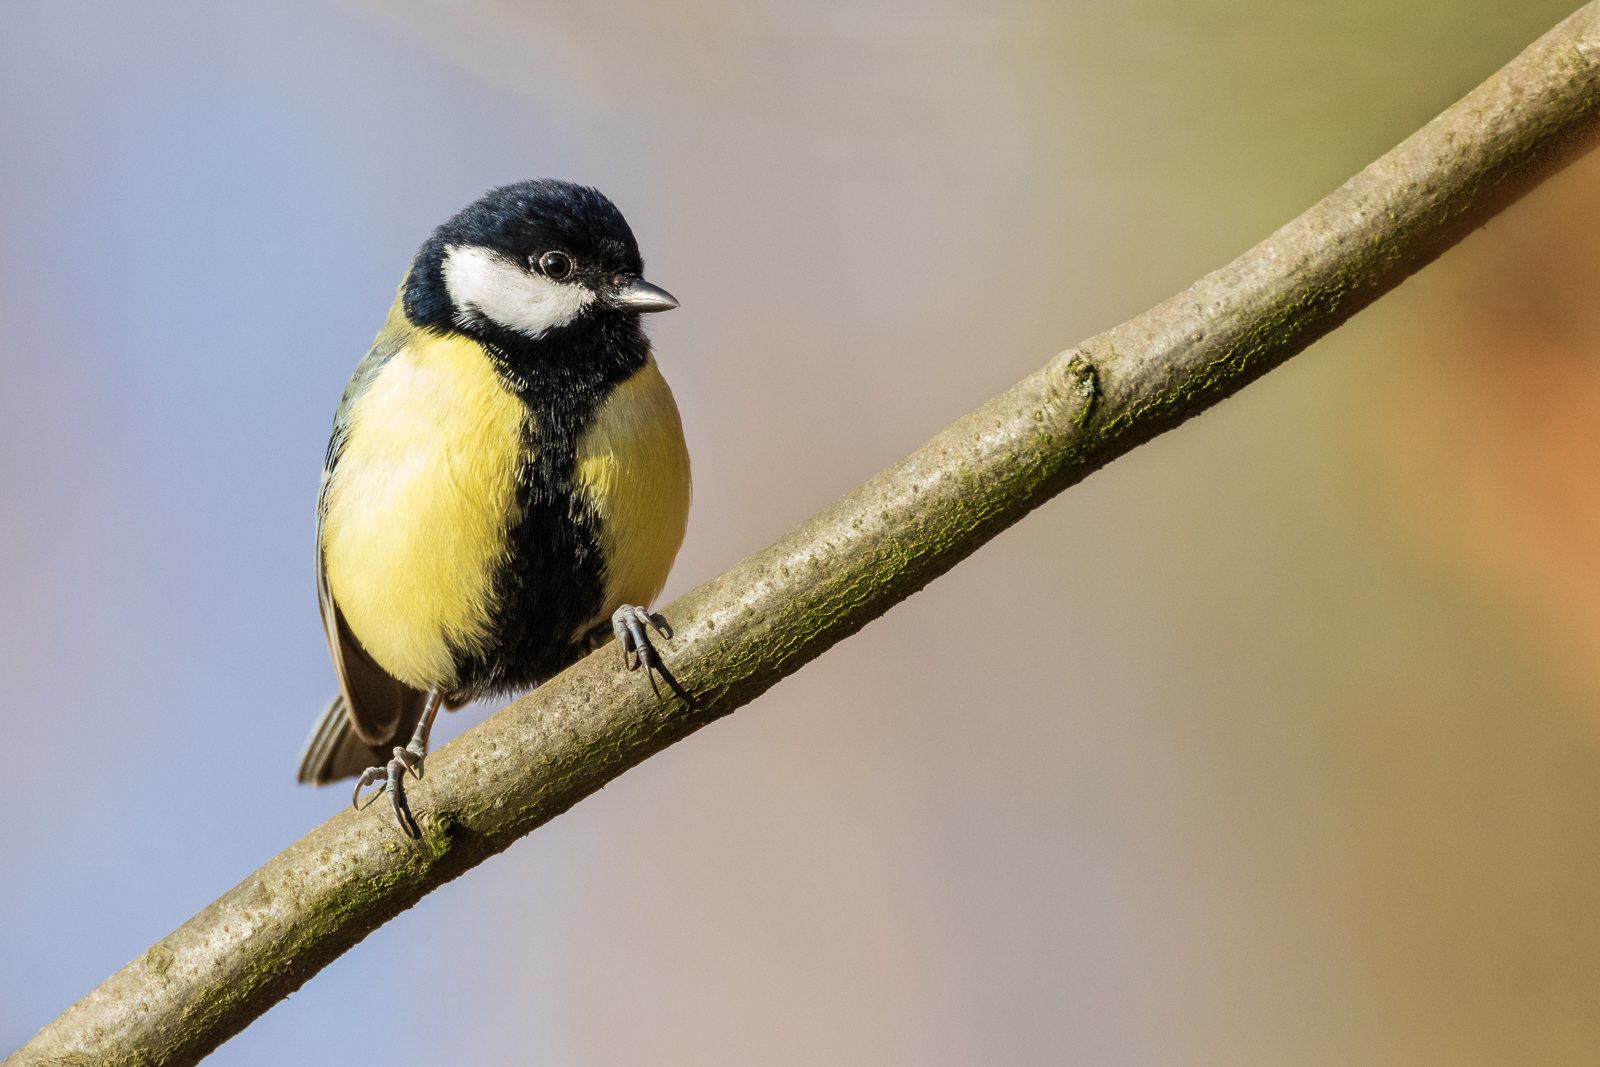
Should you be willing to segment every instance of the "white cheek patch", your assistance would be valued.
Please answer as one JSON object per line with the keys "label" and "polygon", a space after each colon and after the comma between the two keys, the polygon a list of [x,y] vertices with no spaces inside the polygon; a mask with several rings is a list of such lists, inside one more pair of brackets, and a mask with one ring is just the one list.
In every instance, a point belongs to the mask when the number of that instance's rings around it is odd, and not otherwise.
{"label": "white cheek patch", "polygon": [[582,284],[561,284],[523,269],[495,252],[479,247],[450,245],[446,247],[442,272],[447,289],[457,311],[458,324],[466,325],[476,313],[500,325],[533,338],[539,338],[548,330],[571,322],[594,297],[594,293]]}

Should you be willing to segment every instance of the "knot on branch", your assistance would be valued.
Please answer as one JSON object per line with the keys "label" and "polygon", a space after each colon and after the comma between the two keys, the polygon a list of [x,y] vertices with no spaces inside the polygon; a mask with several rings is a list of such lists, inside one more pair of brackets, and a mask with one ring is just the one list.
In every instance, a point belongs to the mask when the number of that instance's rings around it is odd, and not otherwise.
{"label": "knot on branch", "polygon": [[1051,391],[1064,402],[1066,415],[1073,429],[1082,429],[1094,414],[1101,396],[1098,368],[1085,352],[1075,348],[1059,353],[1044,370]]}

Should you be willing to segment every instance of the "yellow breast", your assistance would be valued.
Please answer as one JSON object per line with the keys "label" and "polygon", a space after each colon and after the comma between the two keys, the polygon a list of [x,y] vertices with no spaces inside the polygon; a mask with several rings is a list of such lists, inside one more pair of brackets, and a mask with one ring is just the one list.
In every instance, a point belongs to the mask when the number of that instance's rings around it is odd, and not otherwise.
{"label": "yellow breast", "polygon": [[679,415],[672,393],[651,355],[643,368],[611,393],[577,443],[575,481],[599,517],[601,547],[605,565],[605,602],[600,612],[583,630],[606,620],[623,603],[648,607],[663,587],[685,533],[691,495],[690,464]]}
{"label": "yellow breast", "polygon": [[348,438],[330,478],[321,541],[330,591],[355,636],[380,665],[398,680],[420,689],[454,684],[452,647],[480,652],[494,611],[492,578],[507,556],[507,529],[517,521],[515,479],[528,416],[526,407],[502,385],[492,363],[477,344],[463,338],[419,334],[387,362],[350,409]]}

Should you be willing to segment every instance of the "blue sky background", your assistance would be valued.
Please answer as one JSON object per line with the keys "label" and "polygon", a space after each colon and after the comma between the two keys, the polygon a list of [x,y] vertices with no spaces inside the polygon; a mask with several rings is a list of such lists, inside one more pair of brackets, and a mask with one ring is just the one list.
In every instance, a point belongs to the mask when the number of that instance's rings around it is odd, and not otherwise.
{"label": "blue sky background", "polygon": [[[1486,75],[1565,12],[1561,5],[1165,3],[512,5],[507,3],[114,3],[8,4],[0,58],[0,630],[6,861],[0,869],[0,1048],[9,1049],[345,802],[292,784],[294,756],[333,685],[310,582],[315,488],[334,403],[428,229],[494,184],[545,174],[597,184],[628,214],[656,280],[684,303],[651,327],[695,456],[696,509],[668,598],[722,571],[1072,343],[1163,298],[1267,234]],[[651,762],[376,933],[215,1054],[216,1063],[508,1060],[532,1064],[1589,1062],[1600,1047],[1600,926],[1591,900],[1600,804],[1592,703],[1517,646],[1514,619],[1395,533],[1356,425],[1408,314],[1404,293],[1269,381],[1095,477],[748,709]],[[445,739],[493,709],[467,709],[443,724]]]}

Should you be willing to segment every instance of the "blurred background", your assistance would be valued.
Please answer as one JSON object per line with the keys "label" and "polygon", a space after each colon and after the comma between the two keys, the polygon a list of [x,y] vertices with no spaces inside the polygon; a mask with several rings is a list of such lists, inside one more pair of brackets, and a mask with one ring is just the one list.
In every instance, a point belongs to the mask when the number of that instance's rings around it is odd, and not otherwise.
{"label": "blurred background", "polygon": [[[694,453],[697,499],[668,598],[722,571],[1076,341],[1140,312],[1264,237],[1475,85],[1575,6],[1574,0],[1063,0],[542,2],[68,0],[5,6],[0,62],[0,642],[4,865],[0,865],[0,1050],[7,1050],[344,803],[346,791],[295,788],[294,757],[333,686],[310,572],[317,478],[335,401],[428,230],[493,184],[546,174],[599,185],[630,218],[656,280],[684,303],[649,323]],[[1592,1064],[1600,1055],[1600,255],[1600,165],[1581,163],[1321,345],[1218,409],[1098,473],[763,699],[658,757],[371,936],[217,1053],[213,1062],[632,1064]],[[494,710],[475,706],[442,724],[446,739]]]}

